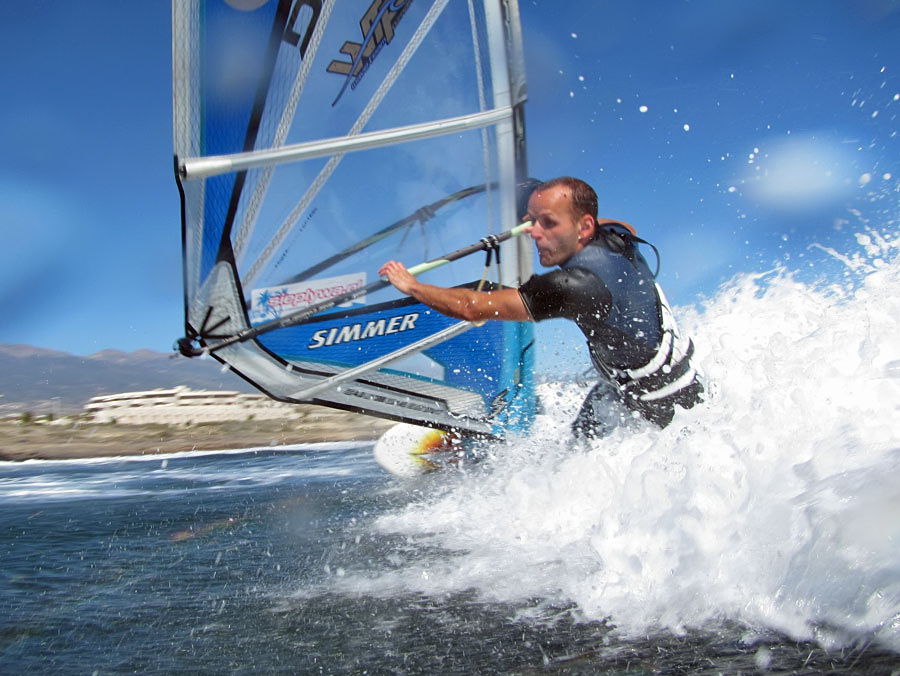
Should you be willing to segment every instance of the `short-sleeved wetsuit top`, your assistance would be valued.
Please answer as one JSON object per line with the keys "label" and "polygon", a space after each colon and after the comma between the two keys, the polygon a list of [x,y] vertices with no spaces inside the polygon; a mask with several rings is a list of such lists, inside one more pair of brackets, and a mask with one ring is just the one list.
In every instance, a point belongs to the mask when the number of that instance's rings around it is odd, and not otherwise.
{"label": "short-sleeved wetsuit top", "polygon": [[617,386],[627,406],[641,412],[650,419],[665,424],[671,419],[671,410],[676,402],[687,407],[696,402],[702,388],[690,363],[693,346],[690,339],[679,334],[670,310],[645,260],[630,237],[618,235],[626,230],[605,227],[600,235],[558,269],[545,274],[532,276],[518,291],[534,321],[552,318],[567,318],[575,322],[586,337],[593,362],[602,375]]}

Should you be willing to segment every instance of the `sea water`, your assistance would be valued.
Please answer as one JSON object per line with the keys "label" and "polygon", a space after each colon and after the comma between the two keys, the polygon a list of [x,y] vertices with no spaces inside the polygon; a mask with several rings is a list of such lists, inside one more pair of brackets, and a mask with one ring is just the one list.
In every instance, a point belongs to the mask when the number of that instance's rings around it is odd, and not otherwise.
{"label": "sea water", "polygon": [[897,235],[862,228],[846,251],[814,249],[818,269],[832,265],[825,278],[784,267],[737,276],[696,309],[680,308],[680,325],[696,339],[696,361],[708,383],[708,399],[661,430],[635,420],[606,438],[583,446],[573,440],[567,427],[590,383],[570,380],[541,385],[543,412],[531,433],[485,449],[482,462],[409,482],[388,476],[371,460],[371,444],[320,445],[150,457],[0,464],[0,673],[58,673],[900,673],[900,265]]}

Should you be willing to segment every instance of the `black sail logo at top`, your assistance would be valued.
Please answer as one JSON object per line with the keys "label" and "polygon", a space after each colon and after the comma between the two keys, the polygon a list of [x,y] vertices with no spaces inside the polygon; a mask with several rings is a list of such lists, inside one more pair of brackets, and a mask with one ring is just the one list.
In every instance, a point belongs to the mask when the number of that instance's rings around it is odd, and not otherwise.
{"label": "black sail logo at top", "polygon": [[382,48],[393,40],[396,27],[413,0],[374,0],[359,21],[363,39],[362,43],[345,41],[339,52],[349,57],[350,61],[332,60],[326,71],[345,76],[344,84],[332,104],[336,105],[349,85],[354,89]]}
{"label": "black sail logo at top", "polygon": [[[284,40],[298,47],[300,51],[301,57],[305,57],[308,46],[322,10],[322,4],[321,0],[301,0],[293,5],[288,21],[284,31]],[[298,24],[301,20],[301,11],[303,7],[307,7],[312,13],[311,17],[307,19],[307,23],[304,31],[302,35],[298,30],[300,28]]]}

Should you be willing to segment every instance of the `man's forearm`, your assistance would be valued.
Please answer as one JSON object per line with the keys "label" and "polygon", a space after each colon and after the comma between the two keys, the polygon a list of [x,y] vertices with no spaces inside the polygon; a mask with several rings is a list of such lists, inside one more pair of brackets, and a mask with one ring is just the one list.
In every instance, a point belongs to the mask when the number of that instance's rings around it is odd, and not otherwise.
{"label": "man's forearm", "polygon": [[417,282],[409,290],[409,295],[426,305],[448,316],[469,321],[500,320],[527,321],[531,319],[516,289],[505,289],[489,292],[480,292],[460,287],[446,288]]}
{"label": "man's forearm", "polygon": [[447,316],[470,321],[476,321],[487,318],[481,316],[481,312],[477,307],[477,292],[468,289],[439,287],[423,283],[417,283],[408,291],[413,298]]}
{"label": "man's forearm", "polygon": [[481,321],[489,319],[521,321],[531,321],[530,316],[521,297],[516,289],[502,289],[490,292],[482,292],[460,287],[446,288],[423,283],[417,280],[402,264],[395,261],[389,261],[380,268],[379,274],[385,276],[399,291],[448,316],[469,321]]}

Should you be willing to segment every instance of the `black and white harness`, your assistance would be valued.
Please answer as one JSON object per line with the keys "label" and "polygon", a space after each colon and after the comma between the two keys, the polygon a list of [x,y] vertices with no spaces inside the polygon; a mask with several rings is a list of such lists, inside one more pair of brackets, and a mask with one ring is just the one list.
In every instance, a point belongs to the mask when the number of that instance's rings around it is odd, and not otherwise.
{"label": "black and white harness", "polygon": [[655,354],[645,365],[635,368],[615,368],[606,363],[589,344],[592,361],[595,367],[617,386],[626,402],[650,403],[673,397],[677,399],[678,394],[696,384],[698,376],[690,361],[694,351],[692,340],[679,332],[674,316],[662,290],[658,284],[654,284],[659,304],[661,319],[661,339]]}
{"label": "black and white harness", "polygon": [[[626,406],[642,412],[651,419],[666,425],[671,417],[671,407],[677,404],[689,407],[696,403],[703,390],[698,373],[691,364],[694,348],[692,339],[679,331],[673,312],[659,284],[654,281],[659,269],[659,254],[657,248],[619,224],[599,226],[598,240],[611,251],[624,257],[639,274],[650,276],[656,296],[660,335],[656,349],[652,356],[641,365],[630,368],[615,366],[604,356],[596,341],[587,341],[594,367],[617,388]],[[643,258],[636,253],[637,243],[647,244],[657,255],[657,270],[651,273]],[[584,265],[584,261],[575,261],[575,265]]]}

